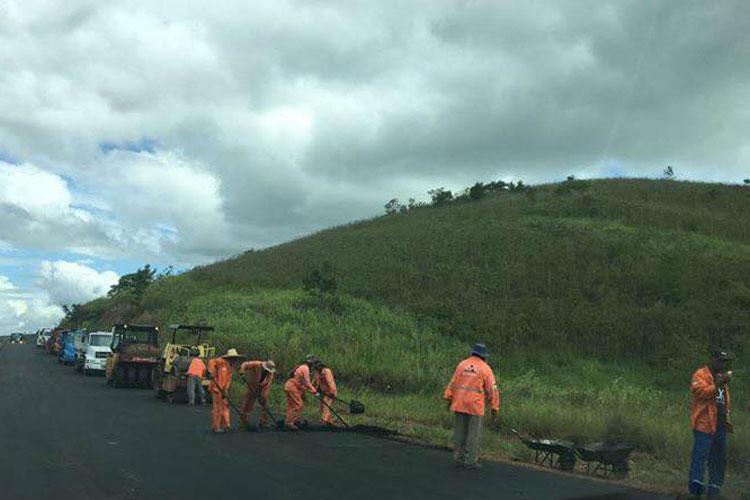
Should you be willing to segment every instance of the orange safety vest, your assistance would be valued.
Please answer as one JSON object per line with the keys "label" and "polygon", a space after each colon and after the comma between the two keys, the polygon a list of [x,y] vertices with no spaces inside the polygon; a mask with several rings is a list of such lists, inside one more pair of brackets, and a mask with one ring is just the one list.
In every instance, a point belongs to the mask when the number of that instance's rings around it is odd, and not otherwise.
{"label": "orange safety vest", "polygon": [[274,374],[267,372],[265,377],[261,382],[261,376],[263,372],[263,361],[248,361],[242,363],[240,367],[240,373],[245,375],[247,382],[248,390],[258,395],[262,398],[267,399],[274,376]]}
{"label": "orange safety vest", "polygon": [[314,378],[315,379],[315,383],[320,389],[322,393],[326,395],[335,397],[337,393],[337,390],[335,382],[332,371],[329,367],[323,367],[320,371],[316,371]]}
{"label": "orange safety vest", "polygon": [[[718,417],[718,410],[716,402],[717,390],[710,367],[706,365],[698,369],[693,375],[691,385],[690,419],[691,427],[695,430],[713,435],[716,431]],[[728,388],[725,383],[722,388],[724,390],[727,418],[727,422],[730,423],[730,415],[731,401]]]}
{"label": "orange safety vest", "polygon": [[214,358],[209,361],[208,368],[212,378],[212,382],[209,388],[215,392],[228,392],[232,378],[232,370],[230,365],[224,358]]}
{"label": "orange safety vest", "polygon": [[188,376],[196,376],[202,379],[205,372],[206,367],[204,362],[198,357],[194,357],[191,361],[187,373]]}
{"label": "orange safety vest", "polygon": [[451,411],[465,414],[483,416],[485,411],[485,402],[490,403],[492,409],[499,410],[499,393],[493,371],[486,362],[477,356],[472,356],[459,363],[444,393],[443,398],[451,401]]}

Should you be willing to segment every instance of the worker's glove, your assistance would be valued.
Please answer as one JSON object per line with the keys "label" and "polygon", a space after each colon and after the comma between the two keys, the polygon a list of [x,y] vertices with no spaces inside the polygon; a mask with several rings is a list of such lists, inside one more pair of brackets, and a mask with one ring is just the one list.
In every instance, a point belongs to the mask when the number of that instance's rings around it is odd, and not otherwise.
{"label": "worker's glove", "polygon": [[449,412],[450,411],[452,403],[452,400],[446,400],[446,408]]}
{"label": "worker's glove", "polygon": [[491,412],[491,418],[494,420],[496,420],[498,416],[498,411],[494,409],[492,409]]}
{"label": "worker's glove", "polygon": [[725,425],[726,425],[726,432],[729,433],[733,433],[734,430],[732,422],[727,421]]}

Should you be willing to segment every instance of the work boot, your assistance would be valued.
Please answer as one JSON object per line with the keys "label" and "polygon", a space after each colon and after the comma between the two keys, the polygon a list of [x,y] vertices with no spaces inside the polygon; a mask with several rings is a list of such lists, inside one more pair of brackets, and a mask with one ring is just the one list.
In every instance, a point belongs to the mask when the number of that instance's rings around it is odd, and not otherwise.
{"label": "work boot", "polygon": [[214,434],[220,434],[225,433],[225,430],[220,428],[221,429],[214,429],[212,430]]}
{"label": "work boot", "polygon": [[293,424],[284,424],[284,428],[288,430],[299,430],[299,427],[295,424],[291,423]]}
{"label": "work boot", "polygon": [[707,490],[706,499],[717,500],[721,500],[719,499],[723,498],[720,492],[721,491],[719,487],[716,487],[710,484]]}

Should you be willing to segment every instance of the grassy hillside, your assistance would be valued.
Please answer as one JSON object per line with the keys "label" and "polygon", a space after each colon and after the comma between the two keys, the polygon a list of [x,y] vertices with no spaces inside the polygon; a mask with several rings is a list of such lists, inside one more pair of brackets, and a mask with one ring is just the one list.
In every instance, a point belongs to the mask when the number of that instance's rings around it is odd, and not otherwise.
{"label": "grassy hillside", "polygon": [[199,269],[166,283],[158,295],[165,297],[189,282],[203,288],[250,292],[267,288],[281,289],[298,288],[305,274],[329,262],[342,290],[354,296],[410,311],[438,331],[462,340],[484,339],[496,350],[551,349],[618,358],[644,357],[651,361],[695,360],[712,341],[726,344],[744,354],[750,307],[750,191],[738,187],[643,180],[608,180],[592,182],[587,190],[566,190],[561,186],[543,186],[531,194],[501,193],[481,201],[438,208],[425,208],[329,230],[267,250],[255,252]]}
{"label": "grassy hillside", "polygon": [[[641,461],[673,472],[674,484],[681,484],[690,444],[686,411],[686,387],[691,371],[704,361],[709,344],[722,343],[738,354],[735,400],[739,407],[747,401],[744,363],[750,360],[750,190],[732,186],[644,180],[605,180],[540,186],[527,193],[498,192],[479,201],[420,208],[328,230],[262,251],[256,251],[153,283],[137,306],[126,297],[93,301],[82,308],[82,326],[105,327],[118,320],[150,321],[159,324],[204,320],[219,327],[221,345],[234,345],[257,356],[272,356],[287,368],[309,351],[329,359],[346,390],[367,397],[369,417],[434,442],[447,443],[451,423],[438,398],[454,364],[465,353],[466,343],[481,340],[490,345],[502,392],[503,420],[486,436],[489,451],[504,456],[523,453],[507,436],[510,427],[585,440],[624,436],[648,454]],[[339,299],[322,302],[301,290],[302,280],[316,269],[337,279]],[[736,411],[738,433],[732,438],[731,461],[737,475],[750,451],[750,420],[740,408]],[[636,477],[649,479],[649,473],[636,467]]]}

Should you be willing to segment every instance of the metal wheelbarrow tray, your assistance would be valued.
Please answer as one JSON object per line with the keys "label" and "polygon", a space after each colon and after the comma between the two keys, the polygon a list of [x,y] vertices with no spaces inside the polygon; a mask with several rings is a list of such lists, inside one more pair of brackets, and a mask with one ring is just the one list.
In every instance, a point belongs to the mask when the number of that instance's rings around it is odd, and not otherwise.
{"label": "metal wheelbarrow tray", "polygon": [[587,445],[575,447],[575,453],[586,465],[586,472],[590,474],[596,474],[600,472],[605,476],[612,476],[618,478],[622,478],[626,477],[629,471],[628,459],[634,448],[631,446],[620,444],[591,443]]}
{"label": "metal wheelbarrow tray", "polygon": [[576,457],[574,449],[574,443],[570,441],[550,439],[542,439],[535,437],[524,437],[514,429],[510,430],[530,449],[535,452],[534,462],[539,465],[547,465],[551,467],[558,467],[563,470],[573,470],[576,462]]}

